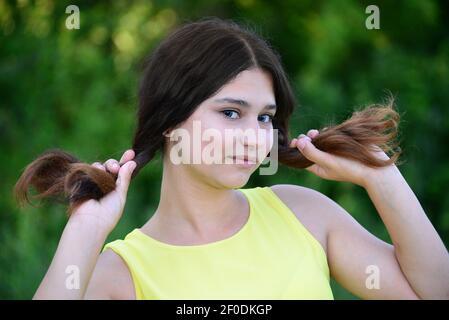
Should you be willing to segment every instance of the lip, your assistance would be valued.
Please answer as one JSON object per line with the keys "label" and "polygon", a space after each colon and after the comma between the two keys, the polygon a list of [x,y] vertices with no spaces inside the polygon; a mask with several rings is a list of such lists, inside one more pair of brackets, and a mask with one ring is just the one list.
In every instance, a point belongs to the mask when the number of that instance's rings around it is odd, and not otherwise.
{"label": "lip", "polygon": [[246,168],[250,168],[256,165],[258,163],[252,159],[248,159],[248,157],[238,157],[234,156],[232,157],[228,157],[233,160],[233,162],[232,164]]}

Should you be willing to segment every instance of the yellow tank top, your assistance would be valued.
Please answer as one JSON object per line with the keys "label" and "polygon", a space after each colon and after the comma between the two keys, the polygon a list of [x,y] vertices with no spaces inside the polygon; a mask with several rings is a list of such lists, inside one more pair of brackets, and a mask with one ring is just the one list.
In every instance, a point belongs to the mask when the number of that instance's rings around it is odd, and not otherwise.
{"label": "yellow tank top", "polygon": [[269,187],[255,187],[257,188],[239,189],[249,201],[250,213],[246,224],[235,234],[225,239],[201,245],[181,246],[163,243],[145,234],[137,228],[132,231],[122,240],[116,240],[105,245],[103,251],[109,248],[122,257],[129,269],[133,282],[137,299],[269,299],[334,299],[329,282],[329,271],[326,255],[322,246],[300,222],[293,213]]}

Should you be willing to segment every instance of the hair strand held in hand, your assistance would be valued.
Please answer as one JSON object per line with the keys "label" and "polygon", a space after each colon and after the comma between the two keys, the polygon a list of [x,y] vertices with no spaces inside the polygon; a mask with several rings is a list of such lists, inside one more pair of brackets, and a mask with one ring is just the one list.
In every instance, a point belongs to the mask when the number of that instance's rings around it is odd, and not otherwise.
{"label": "hair strand held in hand", "polygon": [[38,194],[31,196],[36,199],[48,198],[61,203],[70,203],[67,212],[69,215],[81,204],[85,201],[91,199],[100,199],[106,194],[115,189],[116,176],[86,163],[82,163],[75,157],[64,151],[57,149],[52,149],[45,152],[27,166],[14,187],[14,196],[21,207],[26,203],[32,204],[29,193],[32,186]]}
{"label": "hair strand held in hand", "polygon": [[[314,146],[320,150],[335,155],[358,161],[370,167],[383,167],[393,164],[397,164],[401,150],[397,141],[399,121],[400,117],[393,107],[393,101],[391,98],[386,105],[376,104],[354,112],[351,117],[342,123],[334,126],[326,127],[320,130],[320,133],[313,141]],[[279,146],[279,161],[283,164],[291,167],[300,168],[306,168],[314,163],[308,159],[300,152],[295,148],[291,148],[287,145]],[[391,158],[386,160],[381,159],[375,156],[375,152],[380,149],[385,152]]]}

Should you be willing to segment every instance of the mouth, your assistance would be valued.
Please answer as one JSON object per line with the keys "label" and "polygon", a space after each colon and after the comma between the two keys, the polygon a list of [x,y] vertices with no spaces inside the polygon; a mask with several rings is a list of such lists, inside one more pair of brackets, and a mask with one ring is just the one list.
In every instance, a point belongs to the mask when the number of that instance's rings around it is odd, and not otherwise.
{"label": "mouth", "polygon": [[238,165],[242,165],[246,167],[251,167],[257,164],[257,163],[256,159],[247,157],[248,156],[231,156],[233,157],[228,157],[234,161],[231,163]]}

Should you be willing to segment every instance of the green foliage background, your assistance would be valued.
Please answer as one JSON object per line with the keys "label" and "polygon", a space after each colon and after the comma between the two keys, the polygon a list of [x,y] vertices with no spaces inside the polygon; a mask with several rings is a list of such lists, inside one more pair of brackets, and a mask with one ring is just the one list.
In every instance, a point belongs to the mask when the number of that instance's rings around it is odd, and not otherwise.
{"label": "green foliage background", "polygon": [[[388,91],[396,97],[397,109],[402,114],[401,137],[404,163],[400,170],[418,197],[432,222],[447,245],[449,241],[449,199],[446,195],[449,178],[448,154],[449,128],[449,2],[441,0],[373,1],[338,0],[332,1],[306,0],[260,1],[256,0],[146,1],[10,1],[0,0],[0,205],[0,299],[28,299],[32,297],[50,263],[66,220],[63,206],[45,203],[41,206],[18,209],[12,197],[12,188],[25,166],[46,149],[57,147],[75,154],[84,162],[104,161],[110,158],[118,158],[131,142],[135,118],[137,85],[142,60],[169,30],[180,23],[206,16],[218,16],[248,23],[269,40],[280,53],[300,103],[291,122],[291,135],[304,133],[311,128],[321,128],[330,121],[339,122],[351,114],[355,107],[383,101]],[[370,231],[382,239],[389,241],[387,232],[364,189],[353,185],[322,180],[305,171],[281,168],[275,176],[253,175],[248,187],[281,183],[300,184],[320,191],[339,203]],[[107,241],[121,237],[147,220],[157,206],[161,175],[161,161],[154,161],[142,170],[131,186],[124,217]],[[65,26],[65,9],[70,3],[80,7],[81,25],[80,30],[68,30]],[[367,30],[365,26],[365,7],[375,3],[380,9],[380,30]],[[354,299],[352,295],[336,284],[332,283],[336,299]]]}

